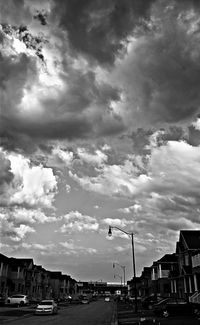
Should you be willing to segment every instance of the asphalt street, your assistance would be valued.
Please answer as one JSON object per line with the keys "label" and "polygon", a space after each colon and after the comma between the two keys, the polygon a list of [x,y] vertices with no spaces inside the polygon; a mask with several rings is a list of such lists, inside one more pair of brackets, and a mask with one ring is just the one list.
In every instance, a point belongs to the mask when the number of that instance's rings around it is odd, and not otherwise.
{"label": "asphalt street", "polygon": [[12,323],[18,325],[36,325],[40,324],[57,325],[103,325],[111,325],[114,308],[114,302],[106,302],[101,300],[99,301],[94,301],[89,304],[83,305],[73,305],[64,307],[60,307],[58,315],[46,315],[38,316],[34,315],[34,309],[23,307],[24,314],[19,311],[16,317],[17,309],[15,314],[12,308],[10,308],[10,313],[8,307],[7,309],[8,312],[5,312],[5,307],[3,312],[1,312],[3,309],[0,309],[0,324],[7,323]]}

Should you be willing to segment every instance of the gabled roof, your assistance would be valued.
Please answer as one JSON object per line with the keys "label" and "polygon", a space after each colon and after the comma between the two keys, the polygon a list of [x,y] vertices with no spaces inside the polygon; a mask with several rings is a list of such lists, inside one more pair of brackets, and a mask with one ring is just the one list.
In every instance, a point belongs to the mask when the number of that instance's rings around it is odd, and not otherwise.
{"label": "gabled roof", "polygon": [[8,263],[9,262],[9,258],[6,256],[0,253],[0,261]]}
{"label": "gabled roof", "polygon": [[154,261],[152,266],[150,267],[155,267],[159,264],[164,264],[165,266],[167,265],[171,265],[173,263],[178,263],[177,257],[178,256],[174,253],[170,254],[165,254],[163,257],[156,261]]}
{"label": "gabled roof", "polygon": [[181,230],[180,233],[180,237],[179,241],[181,241],[181,237],[184,240],[187,247],[187,249],[199,249],[200,247],[200,230]]}

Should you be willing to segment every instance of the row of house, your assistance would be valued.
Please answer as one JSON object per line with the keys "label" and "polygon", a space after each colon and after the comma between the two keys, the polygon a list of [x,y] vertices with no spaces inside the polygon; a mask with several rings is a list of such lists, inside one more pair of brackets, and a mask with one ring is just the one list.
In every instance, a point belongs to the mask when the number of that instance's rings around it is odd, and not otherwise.
{"label": "row of house", "polygon": [[185,298],[190,301],[200,303],[200,230],[181,230],[180,233],[178,242],[176,244],[176,249],[174,253],[170,254],[166,254],[161,258],[153,263],[150,267],[144,267],[141,276],[136,278],[131,279],[128,283],[129,290],[134,297],[135,279],[136,281],[136,285],[137,295],[143,297],[153,295],[158,295],[164,297],[169,297]]}
{"label": "row of house", "polygon": [[[137,296],[143,297],[153,295],[158,295],[164,297],[173,296],[179,298],[185,298],[193,302],[200,302],[200,230],[181,230],[178,241],[176,244],[176,251],[171,254],[166,254],[161,258],[153,263],[150,267],[144,267],[140,277],[134,278],[127,282],[129,295],[135,296],[135,279],[136,283]],[[62,299],[69,295],[75,295],[81,291],[81,284],[68,275],[62,274],[62,272],[54,272],[46,270],[42,266],[34,264],[33,259],[18,258],[8,257],[0,253],[0,292],[6,296],[18,293],[26,294],[33,300],[54,298],[55,299]],[[89,285],[88,283],[88,289],[91,289]]]}
{"label": "row of house", "polygon": [[55,299],[62,299],[69,295],[76,294],[77,286],[77,281],[72,278],[68,275],[62,274],[62,272],[55,272],[49,271],[45,269],[39,265],[35,265],[33,259],[25,258],[10,258],[0,253],[0,292],[6,297],[13,294],[18,293],[24,294],[28,295],[31,300],[37,300],[54,298]]}

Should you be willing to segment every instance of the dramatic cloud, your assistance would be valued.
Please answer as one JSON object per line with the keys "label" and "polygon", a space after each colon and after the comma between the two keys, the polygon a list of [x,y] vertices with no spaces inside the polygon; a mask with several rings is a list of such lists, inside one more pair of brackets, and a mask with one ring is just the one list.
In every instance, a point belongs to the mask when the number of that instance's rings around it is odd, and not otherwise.
{"label": "dramatic cloud", "polygon": [[138,22],[148,17],[149,9],[154,0],[147,1],[143,0],[138,1],[136,0],[104,0],[100,1],[96,0],[90,0],[80,1],[76,0],[72,2],[69,0],[59,0],[55,2],[55,7],[57,14],[60,19],[60,26],[68,31],[69,40],[75,51],[96,60],[100,63],[113,63],[118,52],[123,50],[123,44]]}
{"label": "dramatic cloud", "polygon": [[170,123],[183,122],[187,120],[191,120],[199,110],[200,97],[199,96],[199,39],[200,35],[199,24],[199,12],[193,5],[194,2],[188,1],[180,4],[180,1],[156,1],[151,8],[151,22],[149,25],[149,32],[138,37],[134,36],[129,45],[129,49],[127,55],[118,61],[118,66],[114,74],[115,81],[120,79],[124,91],[124,95],[127,100],[123,106],[126,106],[129,111],[128,118],[132,120],[139,121],[144,127],[148,122],[152,125],[162,125],[162,123]]}
{"label": "dramatic cloud", "polygon": [[131,160],[125,160],[124,165],[105,165],[98,169],[96,167],[96,171],[98,171],[98,175],[95,177],[90,177],[86,176],[80,177],[77,174],[70,172],[69,175],[82,186],[85,190],[92,191],[107,195],[126,196],[130,197],[135,195],[142,191],[147,185],[150,181],[150,178],[146,175],[142,174],[137,176],[138,172],[138,168],[134,166]]}
{"label": "dramatic cloud", "polygon": [[14,175],[12,192],[9,202],[14,205],[15,204],[21,205],[24,204],[28,206],[35,206],[52,207],[52,202],[56,193],[57,185],[56,177],[53,174],[52,170],[49,168],[45,168],[42,166],[32,166],[29,160],[20,155],[9,155],[9,159],[11,163],[11,170]]}
{"label": "dramatic cloud", "polygon": [[5,215],[0,212],[0,221],[1,237],[2,241],[4,237],[8,237],[11,241],[18,242],[25,238],[25,237],[28,233],[32,233],[35,232],[34,228],[31,227],[22,223],[17,225],[12,221],[9,220]]}
{"label": "dramatic cloud", "polygon": [[179,229],[198,229],[200,225],[199,217],[200,209],[199,181],[200,167],[200,23],[200,3],[195,0],[47,0],[0,0],[0,208],[1,248],[5,254],[10,252],[25,255],[29,252],[48,265],[51,252],[54,265],[61,265],[61,257],[69,255],[72,271],[89,264],[96,254],[100,265],[106,265],[113,258],[121,256],[123,265],[130,263],[130,237],[115,229],[112,238],[107,236],[108,225],[133,232],[139,270],[161,254],[173,252]]}

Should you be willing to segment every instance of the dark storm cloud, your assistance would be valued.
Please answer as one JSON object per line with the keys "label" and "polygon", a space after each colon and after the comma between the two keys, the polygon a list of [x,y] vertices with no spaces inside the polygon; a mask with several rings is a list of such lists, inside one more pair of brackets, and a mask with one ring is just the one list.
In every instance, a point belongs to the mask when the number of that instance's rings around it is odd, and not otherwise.
{"label": "dark storm cloud", "polygon": [[199,17],[199,11],[197,7],[194,7],[192,2],[188,1],[182,3],[182,1],[158,1],[151,5],[151,23],[149,26],[150,30],[134,40],[132,48],[129,52],[125,61],[121,61],[121,68],[119,68],[118,77],[121,76],[121,81],[129,97],[131,97],[130,110],[134,107],[133,114],[140,116],[141,120],[154,125],[161,126],[163,122],[171,124],[182,122],[186,122],[194,117],[199,110],[200,104],[200,95],[199,91],[200,81],[200,48],[199,44],[200,30],[198,21]]}
{"label": "dark storm cloud", "polygon": [[23,94],[23,90],[25,86],[29,83],[29,77],[33,82],[37,76],[35,62],[35,58],[28,57],[24,54],[20,54],[19,56],[14,55],[10,57],[7,57],[0,54],[0,126],[1,146],[7,149],[13,149],[19,147],[23,147],[30,148],[30,142],[28,136],[24,135],[22,139],[20,135],[22,133],[20,132],[15,133],[14,130],[16,126],[15,124],[18,118],[19,112],[16,107],[20,104]]}
{"label": "dark storm cloud", "polygon": [[[29,153],[34,152],[39,144],[45,139],[62,139],[66,138],[70,140],[77,138],[88,137],[95,134],[101,134],[102,126],[105,130],[105,133],[118,132],[122,123],[116,115],[108,121],[105,119],[113,114],[110,105],[111,101],[115,101],[119,100],[119,90],[102,81],[98,81],[94,72],[90,71],[82,71],[69,66],[69,64],[63,65],[63,69],[66,73],[62,75],[58,74],[58,80],[62,83],[64,90],[60,89],[55,83],[55,88],[51,87],[52,92],[47,85],[40,84],[39,78],[42,68],[37,56],[23,53],[18,55],[12,49],[13,43],[9,36],[2,31],[2,54],[0,54],[0,75],[1,123],[1,144],[5,149],[14,150],[18,148]],[[30,99],[23,104],[24,95],[30,91]],[[12,36],[12,27],[8,31]],[[36,104],[32,105],[35,100]]]}
{"label": "dark storm cloud", "polygon": [[25,1],[23,0],[9,0],[3,1],[5,0],[0,0],[0,19],[1,23],[8,23],[12,25],[22,25],[27,23],[31,18],[31,14],[29,8],[25,5]]}
{"label": "dark storm cloud", "polygon": [[[156,123],[172,124],[188,120],[198,111],[200,102],[199,86],[200,82],[200,48],[199,44],[200,30],[198,25],[197,2],[180,1],[110,0],[82,0],[66,1],[58,0],[53,2],[49,16],[45,12],[45,18],[48,22],[47,26],[40,25],[40,29],[47,28],[50,45],[41,43],[41,54],[46,45],[46,62],[50,59],[51,65],[49,77],[50,83],[41,81],[40,76],[44,77],[44,72],[38,63],[39,59],[32,47],[32,42],[36,39],[28,37],[30,41],[29,47],[26,46],[25,53],[11,53],[12,43],[9,37],[2,34],[3,49],[0,58],[0,76],[1,132],[2,139],[1,143],[6,149],[17,148],[30,152],[34,151],[44,140],[86,138],[105,135],[111,136],[122,133],[128,125],[140,127],[137,116],[147,124],[150,131],[136,130],[132,135],[135,152],[142,153],[144,147],[148,151],[149,138]],[[8,6],[12,12],[16,10],[17,24],[21,15],[30,23],[35,22],[34,15],[41,12],[41,7],[36,10],[39,1],[18,1],[19,8],[15,8],[15,2],[10,0]],[[182,138],[181,128],[160,134],[160,144],[170,139],[177,140]],[[118,52],[122,48],[127,36],[135,36],[134,46],[121,56],[119,61],[114,61]],[[0,0],[0,7],[7,18],[1,20],[14,23],[14,15],[9,14],[4,2]],[[91,64],[92,57],[98,63],[108,63],[103,69]],[[141,28],[140,33],[136,32],[146,20],[146,30]],[[127,97],[121,100],[122,91],[126,91]],[[55,23],[55,35],[51,28],[53,20]],[[124,117],[127,111],[132,112],[128,115],[129,121]],[[110,76],[105,68],[109,66]],[[84,60],[80,54],[86,55]],[[195,9],[191,15],[191,8]],[[35,9],[31,8],[33,2]]]}
{"label": "dark storm cloud", "polygon": [[151,142],[152,138],[151,138],[154,134],[155,132],[155,144],[153,145],[160,146],[161,146],[165,144],[169,141],[173,141],[188,140],[188,138],[186,132],[183,128],[176,126],[171,126],[169,127],[163,128],[157,131],[156,129],[144,130],[146,129],[139,128],[131,134],[130,138],[131,138],[133,142],[133,146],[134,154],[139,155],[150,154],[151,152]]}
{"label": "dark storm cloud", "polygon": [[[95,79],[95,75],[91,72],[82,74],[70,70],[70,80],[63,79],[68,88],[68,93],[60,92],[59,98],[46,97],[38,104],[42,105],[42,112],[34,114],[29,114],[29,107],[24,107],[24,111],[19,109],[16,110],[16,105],[20,104],[23,94],[23,88],[35,79],[37,82],[37,72],[34,76],[34,64],[30,70],[32,61],[26,55],[22,55],[19,59],[13,62],[12,58],[2,58],[0,65],[2,64],[0,88],[2,88],[2,95],[1,128],[0,133],[2,138],[1,144],[5,149],[15,150],[19,148],[29,153],[34,151],[39,144],[45,139],[53,140],[54,139],[66,139],[71,140],[77,138],[87,138],[101,133],[104,128],[104,134],[118,133],[122,126],[122,121],[116,116],[112,116],[112,111],[109,109],[110,101],[119,99],[118,90],[106,84],[98,84]],[[31,100],[27,102],[27,106],[31,105]],[[99,106],[103,108],[99,112]]]}
{"label": "dark storm cloud", "polygon": [[13,180],[14,176],[12,172],[11,171],[10,161],[7,159],[6,159],[4,155],[0,152],[0,194],[1,192],[1,187],[6,184],[8,184]]}
{"label": "dark storm cloud", "polygon": [[23,93],[23,89],[26,84],[30,78],[34,81],[37,74],[36,72],[35,61],[33,58],[28,57],[24,54],[20,54],[19,56],[4,57],[0,52],[0,93],[1,111],[2,119],[9,118],[9,114],[17,115],[16,109],[16,105],[20,103]]}
{"label": "dark storm cloud", "polygon": [[152,129],[147,131],[141,128],[140,128],[133,132],[132,131],[131,138],[133,142],[133,147],[135,155],[136,154],[142,155],[145,153],[149,153],[150,151],[148,148],[148,147],[150,143],[150,137],[153,133]]}
{"label": "dark storm cloud", "polygon": [[61,27],[67,30],[69,39],[72,46],[78,52],[85,54],[101,63],[113,63],[117,52],[123,48],[122,41],[125,40],[128,35],[133,32],[134,27],[144,19],[148,18],[150,6],[156,0],[72,0],[54,0],[55,6],[55,12],[53,9],[53,15],[57,14]]}

